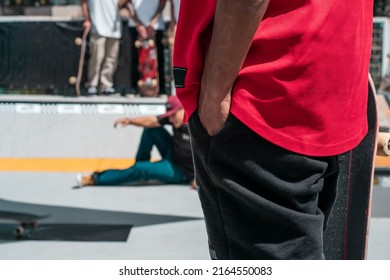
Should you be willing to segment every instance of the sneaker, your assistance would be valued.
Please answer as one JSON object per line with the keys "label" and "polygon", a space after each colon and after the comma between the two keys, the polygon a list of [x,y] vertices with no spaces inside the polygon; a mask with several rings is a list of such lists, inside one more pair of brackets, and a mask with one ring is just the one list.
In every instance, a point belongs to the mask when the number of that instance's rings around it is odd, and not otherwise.
{"label": "sneaker", "polygon": [[97,88],[92,86],[88,88],[87,93],[89,95],[96,95],[98,92]]}
{"label": "sneaker", "polygon": [[87,175],[80,174],[76,175],[76,183],[78,187],[90,186],[94,184],[92,175]]}
{"label": "sneaker", "polygon": [[104,95],[110,95],[115,94],[115,89],[112,87],[106,87],[108,88],[104,88],[102,92]]}

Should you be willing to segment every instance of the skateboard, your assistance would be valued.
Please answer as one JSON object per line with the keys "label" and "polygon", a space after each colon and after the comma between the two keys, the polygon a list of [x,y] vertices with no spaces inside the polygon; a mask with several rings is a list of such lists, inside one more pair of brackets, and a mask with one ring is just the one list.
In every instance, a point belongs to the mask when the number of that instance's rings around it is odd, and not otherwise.
{"label": "skateboard", "polygon": [[27,213],[16,212],[6,211],[0,211],[0,220],[13,220],[17,222],[18,223],[13,230],[13,233],[17,239],[22,239],[28,237],[28,235],[36,229],[38,228],[38,222],[39,220],[44,219],[50,217],[50,215],[49,214],[45,215],[38,215]]}
{"label": "skateboard", "polygon": [[83,33],[82,37],[81,38],[77,37],[75,40],[75,44],[79,46],[81,46],[79,62],[77,77],[70,77],[74,79],[68,81],[72,84],[75,84],[75,89],[77,96],[81,95],[80,87],[84,68],[85,55],[87,47],[87,39],[90,29],[86,28]]}
{"label": "skateboard", "polygon": [[166,32],[165,30],[163,37],[162,42],[164,49],[164,73],[165,89],[168,94],[172,94],[172,91],[174,87],[173,84],[172,60],[173,54],[174,40],[175,32],[171,30],[167,30]]}
{"label": "skateboard", "polygon": [[137,83],[139,89],[142,96],[153,97],[158,96],[158,79],[157,56],[157,51],[154,39],[148,39],[146,40],[139,40],[135,41],[135,46],[138,50],[138,70],[140,74],[140,78]]}
{"label": "skateboard", "polygon": [[337,197],[333,210],[324,233],[324,250],[325,258],[335,260],[340,259],[353,260],[366,259],[367,255],[367,250],[368,232],[371,210],[371,202],[374,172],[374,164],[377,148],[378,125],[375,90],[371,79],[368,89],[368,107],[367,111],[368,123],[368,133],[357,147],[350,151],[340,156],[339,161],[340,172],[337,184],[338,184]]}

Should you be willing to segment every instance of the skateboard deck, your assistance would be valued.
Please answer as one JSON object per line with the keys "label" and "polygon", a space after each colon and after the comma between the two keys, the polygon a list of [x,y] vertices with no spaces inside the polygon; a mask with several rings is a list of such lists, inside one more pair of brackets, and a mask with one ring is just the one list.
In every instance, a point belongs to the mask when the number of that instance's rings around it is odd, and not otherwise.
{"label": "skateboard deck", "polygon": [[145,40],[139,40],[135,41],[135,45],[138,50],[138,69],[140,74],[140,78],[137,84],[140,90],[142,96],[154,97],[158,95],[158,79],[157,56],[157,50],[155,45],[155,41],[151,39]]}
{"label": "skateboard deck", "polygon": [[[380,83],[378,91],[379,93],[384,92],[389,92],[390,88],[390,60],[387,61],[389,62],[388,63],[386,67],[385,74],[382,78],[381,83]],[[389,54],[388,52],[387,57],[389,60],[390,56],[390,52]]]}
{"label": "skateboard deck", "polygon": [[4,211],[0,211],[0,220],[10,220],[15,221],[18,223],[13,229],[13,234],[14,234],[16,238],[21,239],[25,237],[31,232],[35,230],[38,226],[38,221],[47,218],[51,216],[49,214],[45,215],[38,215],[27,213],[18,212]]}
{"label": "skateboard deck", "polygon": [[165,32],[164,33],[162,41],[162,42],[164,49],[164,73],[165,89],[168,94],[171,95],[174,89],[173,78],[173,71],[172,60],[173,56],[174,38],[175,34],[173,30],[169,30]]}
{"label": "skateboard deck", "polygon": [[353,260],[366,259],[367,253],[368,230],[370,217],[372,189],[373,185],[374,163],[377,147],[378,125],[376,103],[376,94],[372,83],[369,84],[369,90],[367,115],[368,119],[368,133],[356,148],[340,156],[339,162],[340,166],[340,172],[338,180],[338,187],[337,198],[331,215],[324,233],[324,253],[326,259],[344,259]]}
{"label": "skateboard deck", "polygon": [[81,96],[81,92],[80,87],[84,70],[85,54],[86,54],[87,44],[87,40],[90,29],[85,29],[81,38],[77,37],[75,40],[75,44],[80,46],[80,56],[79,60],[78,71],[75,83],[75,89],[77,96]]}

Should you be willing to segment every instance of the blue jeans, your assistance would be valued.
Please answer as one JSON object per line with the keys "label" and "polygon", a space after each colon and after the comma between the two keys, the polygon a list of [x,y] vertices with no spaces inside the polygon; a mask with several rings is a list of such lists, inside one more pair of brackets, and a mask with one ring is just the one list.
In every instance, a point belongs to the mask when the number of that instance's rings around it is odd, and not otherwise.
{"label": "blue jeans", "polygon": [[[124,185],[139,181],[156,180],[160,181],[163,183],[174,184],[187,183],[188,179],[184,172],[173,161],[173,139],[170,133],[163,127],[157,128],[148,128],[144,129],[136,156],[136,163],[132,166],[126,169],[112,169],[101,172],[94,173],[94,181],[95,185]],[[150,162],[152,149],[155,144],[162,158],[162,160],[155,162]]]}

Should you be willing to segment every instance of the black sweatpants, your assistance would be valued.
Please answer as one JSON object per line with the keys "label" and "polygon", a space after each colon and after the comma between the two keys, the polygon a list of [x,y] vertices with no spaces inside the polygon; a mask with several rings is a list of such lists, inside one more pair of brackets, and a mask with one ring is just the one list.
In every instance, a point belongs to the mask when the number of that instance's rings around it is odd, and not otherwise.
{"label": "black sweatpants", "polygon": [[198,191],[204,213],[209,242],[210,255],[212,259],[323,259],[323,231],[336,197],[338,170],[338,157],[309,157],[291,152],[270,143],[249,129],[231,114],[222,130],[215,135],[210,137],[200,122],[197,112],[195,112],[189,122]]}

